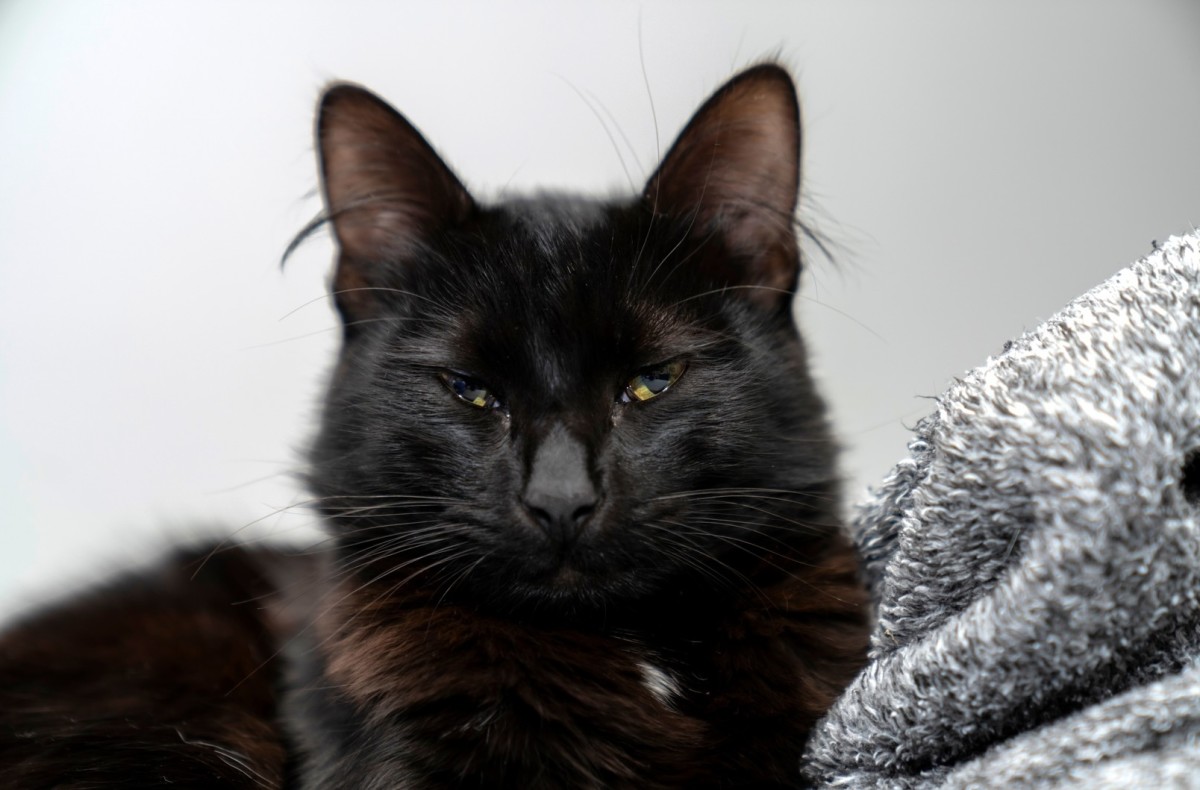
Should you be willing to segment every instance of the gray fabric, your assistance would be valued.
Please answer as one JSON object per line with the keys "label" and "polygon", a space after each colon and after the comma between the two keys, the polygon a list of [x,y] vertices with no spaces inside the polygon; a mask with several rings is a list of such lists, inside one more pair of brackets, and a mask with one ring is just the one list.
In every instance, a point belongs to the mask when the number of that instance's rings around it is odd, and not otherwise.
{"label": "gray fabric", "polygon": [[[809,744],[805,772],[816,785],[834,787],[1200,787],[1200,490],[1200,284],[1200,233],[1169,240],[1162,248],[1080,298],[950,388],[916,429],[909,453],[860,512],[855,527],[877,611],[870,663],[818,726]],[[1196,475],[1183,483],[1185,467]]]}

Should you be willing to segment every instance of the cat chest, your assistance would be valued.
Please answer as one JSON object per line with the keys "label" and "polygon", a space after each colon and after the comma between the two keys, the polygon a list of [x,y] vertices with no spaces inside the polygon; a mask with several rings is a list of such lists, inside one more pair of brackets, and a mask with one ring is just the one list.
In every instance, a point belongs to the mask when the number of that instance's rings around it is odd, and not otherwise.
{"label": "cat chest", "polygon": [[375,741],[393,744],[390,753],[410,770],[423,765],[432,782],[458,783],[473,775],[495,776],[500,766],[514,777],[514,787],[534,776],[555,777],[547,786],[622,786],[636,784],[650,777],[675,777],[674,784],[701,762],[708,726],[689,708],[691,689],[679,672],[641,647],[598,635],[514,628],[506,623],[466,622],[462,618],[438,617],[416,629],[366,629],[329,642],[324,681],[357,712],[366,729],[388,733]]}

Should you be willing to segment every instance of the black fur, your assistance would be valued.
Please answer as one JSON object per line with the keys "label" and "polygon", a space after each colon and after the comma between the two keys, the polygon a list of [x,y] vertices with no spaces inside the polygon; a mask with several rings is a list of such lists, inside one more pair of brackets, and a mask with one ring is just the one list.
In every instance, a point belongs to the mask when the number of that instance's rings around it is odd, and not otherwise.
{"label": "black fur", "polygon": [[[104,757],[104,749],[178,752],[184,783],[200,775],[243,786],[352,787],[747,787],[796,785],[804,735],[864,660],[865,605],[852,550],[839,528],[834,446],[790,310],[800,263],[793,222],[799,167],[799,119],[792,81],[781,69],[767,64],[738,75],[700,109],[639,195],[611,202],[548,194],[486,206],[476,201],[408,121],[361,87],[334,85],[321,101],[317,132],[327,213],[340,249],[332,289],[345,339],[310,458],[308,483],[335,542],[319,563],[235,548],[221,561],[242,567],[259,608],[236,610],[232,589],[192,598],[176,576],[124,583],[28,621],[0,638],[0,682],[26,704],[0,712],[0,767],[35,787],[54,776],[111,775],[128,770],[129,760]],[[26,647],[88,655],[77,621],[86,613],[102,628],[132,632],[153,607],[190,611],[245,639],[228,673],[229,702],[194,719],[147,698],[132,729],[113,718],[138,696],[129,688],[111,699],[91,688],[78,699],[88,725],[66,724],[70,683],[29,663]],[[215,681],[145,633],[145,666],[157,679],[179,674],[179,700],[212,697]],[[216,726],[251,691],[254,704],[239,711],[262,726],[259,744]],[[217,746],[203,763],[163,732],[191,727]],[[140,661],[129,646],[97,667],[100,680]],[[165,585],[171,594],[151,602],[130,592]],[[51,759],[67,737],[81,756]],[[224,660],[196,648],[197,667]],[[58,718],[32,715],[43,699]],[[183,617],[176,637],[200,624]]]}

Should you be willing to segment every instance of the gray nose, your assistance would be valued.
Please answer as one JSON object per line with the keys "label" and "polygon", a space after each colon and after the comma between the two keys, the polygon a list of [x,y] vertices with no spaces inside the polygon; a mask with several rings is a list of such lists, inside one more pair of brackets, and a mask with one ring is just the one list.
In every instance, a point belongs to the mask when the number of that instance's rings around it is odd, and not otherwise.
{"label": "gray nose", "polygon": [[557,425],[543,440],[536,450],[523,496],[522,503],[527,512],[545,533],[555,542],[567,545],[577,540],[597,506],[599,497],[588,468],[587,450],[583,442],[573,436],[561,425]]}

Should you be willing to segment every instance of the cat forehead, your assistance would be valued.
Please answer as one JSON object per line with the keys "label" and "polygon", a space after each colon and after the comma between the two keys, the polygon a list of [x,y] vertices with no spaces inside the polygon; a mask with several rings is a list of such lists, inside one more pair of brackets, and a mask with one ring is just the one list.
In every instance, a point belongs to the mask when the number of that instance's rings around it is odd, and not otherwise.
{"label": "cat forehead", "polygon": [[[407,353],[419,353],[426,362],[484,374],[502,366],[501,375],[538,372],[543,379],[574,379],[586,371],[655,363],[711,341],[714,321],[721,321],[712,309],[697,311],[693,296],[712,287],[690,275],[678,242],[678,232],[665,219],[653,223],[628,201],[608,201],[557,192],[509,199],[483,208],[475,223],[464,232],[452,234],[442,250],[399,268],[409,273],[396,286],[431,296],[407,302],[408,308],[433,319],[404,324],[423,340]],[[708,317],[697,321],[698,312]]]}
{"label": "cat forehead", "polygon": [[595,371],[652,363],[687,351],[711,334],[693,320],[685,294],[646,285],[634,272],[653,269],[653,255],[638,263],[638,247],[610,225],[604,205],[576,203],[554,207],[540,201],[506,209],[502,231],[480,237],[477,252],[438,274],[449,289],[458,291],[457,307],[442,339],[444,352],[463,361],[464,370],[489,371],[499,363],[510,373],[538,371],[541,379],[565,381]]}
{"label": "cat forehead", "polygon": [[612,207],[597,201],[569,195],[542,195],[508,200],[489,210],[479,227],[479,232],[469,243],[475,249],[458,259],[457,270],[449,273],[488,303],[506,308],[516,307],[518,303],[570,301],[574,289],[586,284],[594,285],[603,271],[622,266],[622,252],[612,248]]}
{"label": "cat forehead", "polygon": [[556,244],[566,237],[578,237],[602,224],[608,216],[608,205],[601,201],[570,193],[546,191],[530,195],[510,197],[498,205],[498,211],[515,226],[546,247],[546,252],[553,252]]}
{"label": "cat forehead", "polygon": [[693,293],[696,283],[677,267],[660,268],[661,245],[647,242],[658,235],[652,227],[646,232],[630,221],[631,209],[626,205],[561,194],[544,194],[510,201],[497,211],[500,221],[481,239],[480,260],[487,271],[473,286],[493,308],[502,313],[524,314],[531,322],[526,329],[533,330],[545,319],[572,319],[572,323],[601,329],[624,319],[661,327],[682,316],[670,306],[685,293]]}

